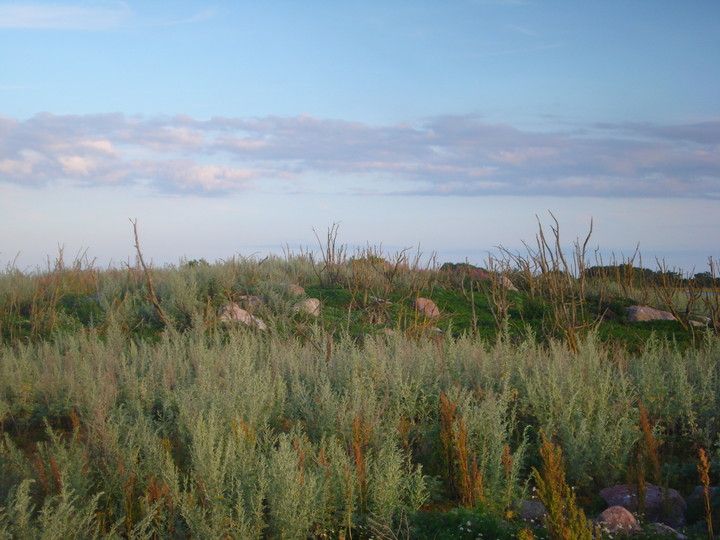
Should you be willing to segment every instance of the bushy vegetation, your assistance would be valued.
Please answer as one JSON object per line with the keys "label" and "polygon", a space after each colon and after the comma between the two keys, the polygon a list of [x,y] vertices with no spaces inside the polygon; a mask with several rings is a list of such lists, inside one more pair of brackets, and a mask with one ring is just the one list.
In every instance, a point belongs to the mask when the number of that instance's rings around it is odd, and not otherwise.
{"label": "bushy vegetation", "polygon": [[[632,324],[606,314],[642,299],[669,299],[663,286],[609,279],[607,272],[584,281],[576,271],[564,272],[560,258],[546,257],[540,272],[519,255],[512,269],[493,262],[482,274],[469,264],[437,269],[403,253],[383,257],[371,249],[350,257],[331,245],[320,258],[302,254],[283,258],[237,259],[211,264],[199,260],[161,269],[143,265],[102,271],[81,260],[29,274],[10,269],[0,276],[0,537],[255,538],[478,538],[539,538],[597,534],[584,518],[600,509],[597,493],[604,486],[648,479],[689,493],[700,481],[709,486],[720,470],[720,344],[711,308],[705,328],[673,322]],[[268,323],[268,330],[220,323],[219,308],[249,295],[262,299],[254,313]],[[548,528],[518,519],[519,504],[536,490],[550,511]],[[288,284],[298,284],[323,303],[319,318],[296,312]],[[421,315],[412,303],[419,295],[434,299],[441,311],[439,320]],[[519,290],[511,290],[500,278],[509,277]],[[707,488],[705,503],[712,510]]]}

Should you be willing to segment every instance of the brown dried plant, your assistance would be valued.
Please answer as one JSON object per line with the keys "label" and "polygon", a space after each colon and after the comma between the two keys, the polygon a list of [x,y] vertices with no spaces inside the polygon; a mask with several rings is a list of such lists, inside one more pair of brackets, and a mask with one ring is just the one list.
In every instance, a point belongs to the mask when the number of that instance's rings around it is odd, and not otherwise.
{"label": "brown dried plant", "polygon": [[600,533],[588,521],[583,510],[577,505],[575,493],[566,481],[562,452],[561,448],[548,439],[543,432],[540,451],[542,466],[541,472],[533,468],[532,475],[536,484],[539,498],[547,510],[546,524],[549,537],[553,540],[592,540],[600,537]]}
{"label": "brown dried plant", "polygon": [[362,415],[358,414],[353,418],[352,433],[352,451],[355,464],[357,478],[359,489],[359,504],[360,508],[364,513],[367,509],[367,493],[368,483],[366,457],[367,447],[369,446],[372,430],[371,426],[364,421]]}
{"label": "brown dried plant", "polygon": [[708,539],[710,540],[714,539],[713,530],[712,511],[710,499],[710,463],[706,452],[704,448],[700,448],[699,453],[699,461],[697,467],[703,489],[703,495],[705,511],[705,515]]}
{"label": "brown dried plant", "polygon": [[459,474],[459,493],[461,504],[466,507],[473,508],[478,503],[484,501],[484,482],[482,474],[479,470],[476,457],[472,455],[468,448],[468,440],[467,427],[461,416],[456,423],[457,427],[455,437],[455,459]]}
{"label": "brown dried plant", "polygon": [[709,256],[708,262],[710,281],[713,285],[712,290],[706,292],[702,295],[702,299],[705,312],[709,319],[709,324],[715,333],[720,334],[720,288],[717,287],[719,277],[718,262]]}
{"label": "brown dried plant", "polygon": [[639,406],[640,418],[640,428],[643,435],[644,453],[647,460],[652,468],[654,483],[659,484],[661,480],[661,471],[659,453],[659,443],[654,434],[650,419],[646,408],[641,402]]}
{"label": "brown dried plant", "polygon": [[637,444],[635,452],[635,463],[629,467],[628,473],[635,487],[638,504],[638,512],[642,514],[645,510],[646,482],[646,471],[650,468],[651,478],[654,483],[659,485],[661,482],[661,467],[659,453],[659,442],[653,432],[652,424],[646,407],[641,403],[639,403],[639,426],[642,437]]}
{"label": "brown dried plant", "polygon": [[470,450],[468,443],[468,435],[466,423],[462,417],[457,414],[457,405],[450,400],[445,393],[440,393],[440,438],[446,470],[449,491],[456,493],[462,505],[471,508],[485,500],[484,479],[477,462],[477,458]]}
{"label": "brown dried plant", "polygon": [[171,327],[171,321],[165,313],[161,305],[155,289],[151,274],[144,260],[140,246],[137,224],[137,220],[130,220],[133,227],[134,240],[135,242],[134,246],[136,250],[138,262],[141,267],[145,277],[147,290],[147,296],[149,301],[152,305],[162,323],[167,327]]}
{"label": "brown dried plant", "polygon": [[457,410],[457,405],[452,402],[443,391],[440,395],[439,401],[440,413],[440,440],[443,454],[443,458],[446,468],[446,475],[448,486],[451,490],[455,490],[455,473],[454,450],[455,438],[454,427]]}
{"label": "brown dried plant", "polygon": [[535,536],[532,530],[528,528],[522,528],[518,533],[518,537],[517,535],[518,540],[535,540]]}
{"label": "brown dried plant", "polygon": [[507,261],[507,265],[513,264],[524,281],[524,287],[530,296],[540,296],[547,302],[549,307],[545,321],[548,333],[562,337],[571,351],[578,352],[581,334],[597,325],[600,318],[591,319],[587,301],[586,263],[588,246],[593,230],[593,220],[591,219],[588,232],[582,241],[578,238],[573,242],[572,250],[568,253],[562,245],[559,221],[550,211],[551,222],[549,235],[537,215],[538,227],[534,246],[524,243],[528,255],[516,254],[501,246],[498,248]]}

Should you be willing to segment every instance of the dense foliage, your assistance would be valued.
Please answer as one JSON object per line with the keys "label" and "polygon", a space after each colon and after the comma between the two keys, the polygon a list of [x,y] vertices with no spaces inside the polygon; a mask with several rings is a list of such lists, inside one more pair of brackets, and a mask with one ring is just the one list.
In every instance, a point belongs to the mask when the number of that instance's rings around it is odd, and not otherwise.
{"label": "dense foliage", "polygon": [[[234,260],[212,265],[201,261],[145,272],[139,267],[101,271],[80,263],[31,274],[8,270],[0,278],[0,537],[133,537],[412,538],[544,537],[549,531],[518,519],[519,506],[539,482],[547,502],[562,508],[569,497],[590,516],[601,508],[597,490],[612,484],[637,481],[638,459],[658,462],[660,483],[689,493],[697,483],[697,450],[707,450],[709,474],[717,476],[720,466],[720,341],[710,325],[702,329],[671,321],[629,324],[620,313],[641,294],[657,303],[664,297],[651,288],[622,290],[623,283],[580,281],[569,276],[508,274],[520,290],[508,290],[491,270],[482,276],[467,264],[435,270],[365,255],[331,267],[301,256],[284,259]],[[218,309],[249,294],[262,300],[255,313],[269,324],[267,331],[219,323]],[[304,285],[306,293],[323,301],[318,319],[292,309],[297,300],[286,288],[292,283]],[[420,294],[435,300],[442,314],[439,319],[424,318],[412,305]],[[558,313],[559,302],[577,302],[573,313]],[[571,527],[583,528],[584,513],[578,510]],[[150,279],[157,298],[148,294]]]}

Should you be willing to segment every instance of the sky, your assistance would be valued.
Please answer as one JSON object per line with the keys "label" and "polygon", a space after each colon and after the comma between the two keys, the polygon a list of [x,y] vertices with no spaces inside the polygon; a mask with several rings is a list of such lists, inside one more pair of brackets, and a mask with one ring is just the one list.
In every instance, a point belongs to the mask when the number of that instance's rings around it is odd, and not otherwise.
{"label": "sky", "polygon": [[175,264],[182,258],[226,259],[234,255],[278,253],[285,247],[315,246],[314,233],[340,222],[340,240],[354,246],[382,244],[388,252],[412,246],[445,260],[481,262],[498,244],[515,250],[535,237],[538,218],[547,225],[550,211],[558,218],[565,242],[585,234],[591,218],[594,223],[591,247],[606,255],[630,255],[639,243],[647,267],[657,258],[689,270],[702,271],[708,256],[720,256],[720,2],[501,0],[297,2],[82,1],[32,2],[0,0],[0,262],[32,270],[63,246],[67,256],[85,251],[101,265],[120,264],[134,256],[129,218],[138,220],[145,256],[157,264]]}

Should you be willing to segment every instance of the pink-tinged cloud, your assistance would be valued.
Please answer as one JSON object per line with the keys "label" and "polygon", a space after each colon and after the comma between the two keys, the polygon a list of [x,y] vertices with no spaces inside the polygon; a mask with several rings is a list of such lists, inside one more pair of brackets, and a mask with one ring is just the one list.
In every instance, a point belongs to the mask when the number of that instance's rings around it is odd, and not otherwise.
{"label": "pink-tinged cloud", "polygon": [[106,1],[102,2],[49,3],[33,2],[14,2],[0,5],[0,28],[22,29],[87,30],[102,30],[118,26],[133,14],[125,2],[116,1]]}
{"label": "pink-tinged cloud", "polygon": [[0,181],[40,186],[61,180],[93,185],[140,183],[168,193],[218,194],[253,189],[290,187],[294,191],[323,189],[321,182],[328,182],[329,192],[340,179],[349,192],[365,192],[371,182],[374,193],[467,196],[493,194],[619,197],[651,196],[664,197],[717,198],[720,188],[720,122],[666,126],[646,124],[598,124],[571,131],[528,131],[507,125],[486,123],[476,116],[451,116],[432,118],[416,124],[373,126],[362,123],[311,117],[217,118],[198,120],[185,116],[149,118],[124,116],[119,114],[72,116],[41,114],[25,120],[0,118]]}

